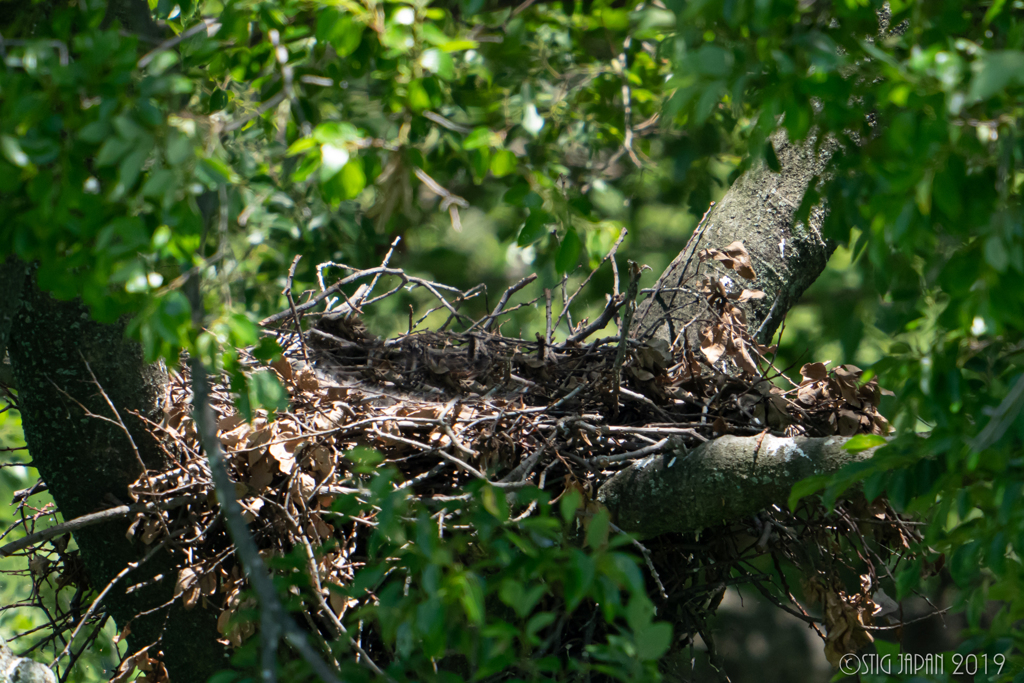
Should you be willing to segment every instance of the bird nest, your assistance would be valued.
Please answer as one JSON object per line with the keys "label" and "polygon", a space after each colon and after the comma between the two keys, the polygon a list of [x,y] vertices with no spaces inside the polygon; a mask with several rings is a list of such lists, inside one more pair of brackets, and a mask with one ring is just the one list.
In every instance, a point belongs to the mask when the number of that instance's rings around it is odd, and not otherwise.
{"label": "bird nest", "polygon": [[[507,495],[514,525],[570,492],[580,496],[579,524],[599,508],[594,494],[612,475],[644,458],[690,449],[724,434],[796,436],[886,434],[890,428],[877,409],[882,389],[853,366],[804,365],[797,383],[772,364],[773,349],[758,344],[749,336],[740,303],[762,295],[755,291],[729,292],[711,278],[698,279],[693,293],[703,301],[696,340],[637,342],[626,334],[638,294],[639,268],[631,268],[626,292],[613,291],[598,319],[574,324],[568,309],[579,293],[562,295],[562,313],[554,315],[551,291],[536,299],[515,303],[532,276],[510,287],[489,314],[475,320],[460,312],[461,305],[483,290],[462,291],[411,276],[385,263],[368,271],[348,268],[345,277],[296,303],[288,287],[289,308],[262,323],[285,352],[268,365],[241,351],[251,387],[275,378],[287,391],[287,408],[269,412],[261,407],[245,417],[226,375],[209,396],[227,465],[247,521],[264,557],[280,557],[305,547],[317,595],[306,606],[311,631],[323,630],[376,598],[370,589],[357,596],[346,590],[369,557],[367,544],[380,512],[369,499],[379,472],[390,471],[387,487],[404,492],[444,528],[467,529],[459,514],[484,487]],[[808,498],[793,512],[776,505],[750,518],[699,531],[666,534],[633,544],[645,563],[650,590],[682,636],[698,634],[712,643],[706,622],[727,587],[747,585],[820,631],[832,660],[870,640],[871,618],[886,606],[879,573],[921,539],[882,498],[871,503],[853,494],[830,510]],[[184,364],[172,373],[165,418],[150,427],[174,462],[165,472],[147,472],[134,483],[131,533],[149,547],[159,544],[182,558],[175,593],[188,609],[201,604],[220,611],[219,629],[225,642],[238,647],[256,631],[255,623],[238,618],[250,605],[243,572],[219,519],[215,489],[193,413],[191,384]],[[392,339],[378,339],[360,322],[367,309],[411,286],[426,289],[437,301],[417,322],[410,311],[408,333]],[[545,306],[547,331],[526,339],[501,335],[501,320],[519,307]],[[749,261],[732,246],[701,257],[739,272]],[[805,600],[797,599],[779,563],[801,571]],[[436,310],[449,314],[436,330],[418,331],[415,327]],[[339,513],[338,500],[359,501],[358,513]],[[770,554],[778,571],[766,573],[755,558]],[[566,318],[570,332],[558,341],[551,330]],[[620,325],[617,335],[594,337],[613,321]],[[544,495],[516,496],[516,492],[536,487]],[[866,562],[842,549],[856,546]],[[370,634],[356,634],[362,643],[372,643]]]}

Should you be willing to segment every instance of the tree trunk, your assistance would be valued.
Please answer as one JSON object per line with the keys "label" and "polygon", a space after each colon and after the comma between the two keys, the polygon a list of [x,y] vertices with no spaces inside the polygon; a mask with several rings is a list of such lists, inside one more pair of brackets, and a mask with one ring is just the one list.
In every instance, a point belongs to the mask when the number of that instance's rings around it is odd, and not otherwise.
{"label": "tree trunk", "polygon": [[820,204],[811,210],[808,224],[794,223],[793,218],[802,201],[809,182],[823,171],[837,144],[828,139],[816,150],[814,137],[799,143],[790,143],[783,128],[771,137],[781,168],[779,173],[771,172],[764,162],[758,162],[737,180],[718,204],[712,207],[696,228],[687,245],[659,278],[651,295],[639,305],[631,327],[631,336],[641,340],[660,338],[676,344],[684,331],[692,347],[699,347],[697,326],[684,327],[701,312],[704,303],[693,293],[702,267],[698,252],[707,248],[722,249],[737,241],[742,242],[750,255],[757,279],[750,283],[713,261],[703,265],[703,272],[715,278],[723,278],[726,290],[745,288],[762,290],[767,296],[742,304],[751,333],[760,342],[770,339],[787,312],[822,271],[835,247],[823,238],[821,230],[826,211]]}
{"label": "tree trunk", "polygon": [[[160,366],[144,364],[140,345],[125,339],[123,326],[96,324],[79,302],[59,302],[37,288],[30,277],[24,288],[21,306],[13,322],[9,346],[26,440],[33,462],[66,520],[128,501],[128,485],[147,468],[161,470],[169,464],[158,443],[149,435],[134,412],[159,423],[167,376]],[[227,665],[227,650],[217,643],[216,617],[200,606],[185,612],[181,600],[172,601],[177,572],[169,552],[162,550],[120,579],[103,601],[121,631],[130,627],[129,644],[133,651],[158,641],[155,650],[161,650],[172,680],[182,683],[200,682]],[[151,548],[125,537],[130,520],[120,520],[76,531],[75,536],[92,588],[99,592],[124,569],[144,558]],[[118,411],[116,416],[102,394],[106,394]],[[86,415],[85,410],[114,422]],[[117,424],[118,414],[129,434]],[[128,586],[141,586],[129,593]]]}

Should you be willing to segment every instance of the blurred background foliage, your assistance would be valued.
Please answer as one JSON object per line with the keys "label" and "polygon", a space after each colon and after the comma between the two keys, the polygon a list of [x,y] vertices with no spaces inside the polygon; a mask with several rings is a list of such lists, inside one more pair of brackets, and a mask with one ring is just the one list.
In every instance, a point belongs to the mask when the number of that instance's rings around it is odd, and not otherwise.
{"label": "blurred background foliage", "polygon": [[[464,311],[480,314],[513,282],[533,271],[540,276],[524,297],[567,283],[570,293],[627,228],[619,256],[652,266],[642,284],[648,287],[684,244],[701,215],[751,163],[778,163],[767,137],[781,122],[792,139],[836,137],[844,146],[797,212],[802,216],[824,197],[829,208],[826,236],[840,244],[827,269],[787,319],[776,364],[791,371],[812,360],[858,364],[897,393],[882,405],[898,437],[869,464],[823,485],[831,497],[856,481],[930,520],[927,544],[943,554],[975,637],[968,646],[1002,652],[1021,645],[1021,547],[1024,542],[1023,380],[1024,228],[1020,205],[1024,76],[1024,6],[1019,0],[799,2],[795,0],[652,0],[629,6],[608,0],[510,3],[503,0],[331,0],[150,0],[154,29],[129,31],[109,20],[105,0],[13,2],[0,1],[0,253],[39,263],[39,283],[61,297],[81,296],[101,321],[127,314],[150,359],[174,361],[183,347],[230,366],[232,348],[256,340],[255,321],[287,306],[281,293],[294,255],[296,292],[317,288],[316,265],[327,261],[371,268],[400,236],[392,265],[464,289],[485,282],[488,294],[465,302]],[[421,289],[367,310],[369,328],[382,335],[406,332],[409,306],[428,304]],[[193,268],[204,268],[208,331],[193,329],[179,277]],[[605,263],[579,301],[573,320],[596,316],[611,288],[611,267]],[[529,335],[543,327],[543,308],[522,308],[503,332]],[[909,595],[919,580],[921,566],[896,567],[894,594]],[[1,414],[3,447],[20,447],[17,413]],[[20,468],[0,468],[4,497],[30,479]]]}

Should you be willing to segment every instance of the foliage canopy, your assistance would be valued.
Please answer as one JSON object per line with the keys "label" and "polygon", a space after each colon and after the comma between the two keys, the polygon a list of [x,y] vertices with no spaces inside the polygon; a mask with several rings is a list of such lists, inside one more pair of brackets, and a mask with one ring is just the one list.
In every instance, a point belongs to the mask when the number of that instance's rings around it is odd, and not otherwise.
{"label": "foliage canopy", "polygon": [[[797,210],[803,218],[820,200],[827,204],[826,236],[844,246],[781,340],[781,367],[827,351],[837,361],[857,361],[897,395],[882,405],[897,435],[874,459],[835,478],[799,487],[794,497],[825,488],[827,500],[859,481],[870,499],[884,492],[899,509],[928,517],[924,544],[944,554],[975,636],[965,647],[1001,653],[1021,646],[1024,461],[1019,457],[1023,431],[1024,219],[1020,199],[1024,142],[1020,121],[1024,80],[1024,16],[1018,2],[891,1],[798,2],[794,0],[653,0],[631,7],[608,1],[514,4],[481,0],[413,2],[277,0],[150,2],[155,24],[122,22],[127,1],[0,3],[0,253],[38,263],[39,285],[62,298],[82,297],[99,320],[128,315],[149,359],[175,363],[182,348],[213,367],[239,371],[237,348],[258,343],[256,320],[287,305],[280,293],[297,254],[296,290],[315,286],[319,261],[372,265],[399,235],[403,267],[465,288],[481,280],[496,289],[532,268],[549,289],[584,263],[594,267],[626,228],[625,254],[658,268],[665,265],[699,216],[739,173],[760,162],[778,165],[769,137],[781,122],[791,139],[839,140],[839,150]],[[367,322],[383,334],[405,328],[405,304],[423,301],[412,290]],[[196,327],[181,283],[195,271],[204,274],[207,319]],[[921,565],[897,567],[895,582],[900,598],[919,585]],[[515,321],[528,331],[543,329],[543,311],[526,309]],[[988,599],[1003,603],[985,631],[979,626]],[[592,319],[604,306],[597,295],[580,302]],[[258,354],[270,359],[279,350],[266,341]]]}

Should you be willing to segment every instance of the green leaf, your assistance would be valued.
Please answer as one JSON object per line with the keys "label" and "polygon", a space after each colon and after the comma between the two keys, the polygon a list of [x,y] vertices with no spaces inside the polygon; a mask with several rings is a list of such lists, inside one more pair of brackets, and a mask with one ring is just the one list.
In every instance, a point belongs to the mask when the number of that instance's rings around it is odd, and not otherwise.
{"label": "green leaf", "polygon": [[694,118],[696,123],[703,124],[708,118],[719,103],[727,91],[725,81],[714,81],[706,86],[702,91],[694,107]]}
{"label": "green leaf", "polygon": [[525,106],[522,121],[522,127],[533,136],[537,136],[545,125],[545,120],[539,114],[535,104],[530,103]]}
{"label": "green leaf", "polygon": [[470,166],[472,171],[474,183],[480,184],[486,176],[489,169],[490,159],[490,148],[483,148],[470,151],[469,156]]}
{"label": "green leaf", "polygon": [[259,370],[244,377],[242,384],[244,389],[239,392],[236,398],[235,405],[247,421],[251,421],[257,409],[264,408],[271,414],[288,409],[288,395],[287,391],[278,379],[276,374],[268,370]]}
{"label": "green leaf", "polygon": [[852,453],[857,453],[886,444],[887,440],[882,436],[874,434],[860,434],[850,438],[842,447],[845,450]]}
{"label": "green leaf", "polygon": [[978,538],[967,542],[955,549],[949,558],[948,565],[951,576],[958,586],[964,588],[972,584],[982,571],[982,567],[979,561],[982,545]]}
{"label": "green leaf", "polygon": [[135,185],[141,172],[142,168],[149,156],[152,149],[153,140],[147,136],[148,139],[142,139],[135,142],[132,151],[125,156],[120,163],[119,170],[119,178],[125,190],[131,190]]}
{"label": "green leaf", "polygon": [[350,155],[348,151],[345,147],[328,143],[321,146],[321,155],[320,178],[321,182],[327,182],[342,170],[350,160]]}
{"label": "green leaf", "polygon": [[215,157],[206,157],[201,159],[199,165],[200,169],[206,172],[211,180],[218,184],[234,184],[240,179],[233,169],[222,160]]}
{"label": "green leaf", "polygon": [[523,179],[519,178],[507,192],[503,195],[503,201],[508,204],[517,205],[522,205],[527,194],[531,192],[529,184]]}
{"label": "green leaf", "polygon": [[993,0],[985,14],[982,22],[983,26],[988,27],[995,18],[1001,13],[1004,6],[1005,6],[1006,0]]}
{"label": "green leaf", "polygon": [[986,99],[1009,86],[1011,83],[1020,84],[1024,81],[1024,52],[1010,50],[1006,51],[993,51],[980,55],[974,66],[976,72],[969,89],[969,100],[974,101]]}
{"label": "green leaf", "polygon": [[558,273],[565,273],[571,270],[578,264],[582,247],[582,243],[575,229],[570,227],[567,231],[558,250],[555,261],[555,266]]}
{"label": "green leaf", "polygon": [[304,137],[297,140],[289,146],[286,152],[286,156],[293,156],[310,150],[317,146],[317,140],[312,137]]}
{"label": "green leaf", "polygon": [[632,630],[636,632],[651,624],[652,619],[655,613],[654,607],[650,600],[643,594],[633,596],[626,608],[626,620]]}
{"label": "green leaf", "polygon": [[[332,144],[341,148],[346,143],[357,140],[361,137],[357,127],[347,122],[329,121],[316,126],[313,132],[313,137],[316,142]],[[293,151],[290,148],[289,154],[295,153],[299,150]],[[298,147],[300,143],[296,142],[292,147]]]}
{"label": "green leaf", "polygon": [[697,52],[695,60],[698,73],[715,79],[724,78],[730,75],[735,61],[732,52],[720,46],[713,44],[705,44]]}
{"label": "green leaf", "polygon": [[985,261],[995,270],[1000,273],[1005,271],[1009,262],[1007,251],[1001,238],[997,235],[990,235],[984,244],[984,253]]}
{"label": "green leaf", "polygon": [[630,22],[628,9],[614,9],[605,7],[601,10],[600,15],[602,25],[607,29],[611,31],[620,31],[628,28]]}
{"label": "green leaf", "polygon": [[223,89],[217,88],[211,93],[209,101],[208,108],[210,113],[221,111],[227,107],[229,103],[229,99],[227,94]]}
{"label": "green leaf", "polygon": [[586,541],[588,546],[594,549],[598,549],[607,542],[610,525],[610,517],[609,512],[605,509],[600,509],[589,521],[587,528]]}
{"label": "green leaf", "polygon": [[164,197],[166,193],[174,189],[176,177],[173,171],[166,169],[161,169],[152,173],[143,185],[141,191],[142,195],[146,197],[160,198]]}
{"label": "green leaf", "polygon": [[361,158],[357,157],[352,159],[345,165],[340,174],[341,183],[344,193],[344,199],[354,199],[361,193],[366,186],[367,179],[363,167],[363,163]]}
{"label": "green leaf", "polygon": [[517,245],[523,247],[533,243],[542,237],[547,233],[547,226],[553,219],[550,213],[541,209],[532,209],[517,239]]}
{"label": "green leaf", "polygon": [[570,554],[568,571],[565,580],[565,598],[568,610],[573,611],[587,595],[596,575],[596,565],[593,559],[585,553],[577,549],[573,549]]}
{"label": "green leaf", "polygon": [[497,141],[496,137],[487,127],[477,127],[467,135],[462,144],[463,150],[471,150],[489,147]]}
{"label": "green leaf", "polygon": [[90,122],[78,131],[78,138],[86,143],[96,144],[108,138],[111,134],[112,129],[108,121],[102,120]]}
{"label": "green leaf", "polygon": [[179,59],[178,54],[172,50],[165,50],[155,56],[148,66],[148,71],[150,74],[157,75],[163,74],[166,70],[178,63]]}
{"label": "green leaf", "polygon": [[553,612],[542,612],[533,616],[528,622],[525,631],[528,636],[533,636],[542,629],[554,623],[557,618]]}
{"label": "green leaf", "polygon": [[30,161],[28,156],[22,149],[18,140],[10,136],[4,135],[0,137],[0,150],[2,150],[4,157],[14,165],[20,167],[25,167],[29,165]]}
{"label": "green leaf", "polygon": [[483,590],[479,580],[474,574],[468,572],[456,578],[455,583],[458,589],[458,596],[468,621],[475,624],[482,623],[484,615],[484,599]]}
{"label": "green leaf", "polygon": [[635,644],[638,658],[644,661],[653,661],[661,658],[671,644],[672,628],[670,624],[665,622],[656,622],[642,627],[634,632]]}
{"label": "green leaf", "polygon": [[429,72],[437,74],[441,78],[445,80],[449,80],[453,79],[455,75],[454,62],[452,58],[448,53],[438,49],[430,49],[423,52],[420,58],[420,65]]}
{"label": "green leaf", "polygon": [[479,42],[468,40],[456,40],[443,43],[438,47],[442,50],[449,53],[476,49],[479,45]]}
{"label": "green leaf", "polygon": [[123,138],[115,136],[107,139],[98,152],[95,159],[96,165],[101,168],[115,164],[134,147],[134,143]]}
{"label": "green leaf", "polygon": [[485,510],[498,520],[503,521],[507,520],[509,512],[505,494],[490,486],[487,486],[479,492],[480,500]]}
{"label": "green leaf", "polygon": [[282,349],[278,343],[274,338],[265,336],[260,338],[258,343],[251,350],[253,357],[262,362],[271,362],[280,357],[282,353]]}
{"label": "green leaf", "polygon": [[881,656],[888,656],[893,659],[899,653],[900,649],[899,643],[884,641],[886,640],[876,639],[875,644],[876,652]]}
{"label": "green leaf", "polygon": [[795,484],[791,490],[788,502],[788,506],[790,510],[795,510],[799,501],[824,489],[832,479],[831,475],[816,475],[800,481]]}
{"label": "green leaf", "polygon": [[896,574],[896,599],[900,600],[906,597],[919,585],[920,581],[922,566],[920,557],[903,564]]}
{"label": "green leaf", "polygon": [[432,103],[430,97],[425,88],[422,80],[417,79],[410,82],[407,87],[407,99],[408,105],[413,112],[420,112],[432,108]]}
{"label": "green leaf", "polygon": [[490,171],[493,176],[497,178],[505,177],[516,169],[517,163],[515,154],[511,151],[502,149],[495,151],[491,158],[490,165]]}
{"label": "green leaf", "polygon": [[318,41],[330,44],[338,58],[344,58],[352,54],[359,46],[365,26],[361,23],[356,21],[350,13],[331,8],[320,10],[317,19],[317,25],[316,34]]}
{"label": "green leaf", "polygon": [[229,333],[228,338],[229,343],[236,348],[248,347],[256,343],[259,333],[259,329],[247,315],[236,313],[226,317],[226,321]]}
{"label": "green leaf", "polygon": [[190,139],[185,135],[177,131],[173,130],[168,133],[168,137],[166,145],[166,159],[168,164],[172,166],[179,166],[192,156],[192,144]]}
{"label": "green leaf", "polygon": [[577,490],[569,490],[560,497],[559,504],[560,513],[565,523],[569,524],[575,517],[576,512],[582,503],[582,496]]}
{"label": "green leaf", "polygon": [[780,162],[773,144],[771,140],[767,140],[764,146],[764,156],[766,164],[771,171],[776,173],[780,173],[782,169]]}

